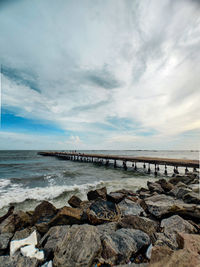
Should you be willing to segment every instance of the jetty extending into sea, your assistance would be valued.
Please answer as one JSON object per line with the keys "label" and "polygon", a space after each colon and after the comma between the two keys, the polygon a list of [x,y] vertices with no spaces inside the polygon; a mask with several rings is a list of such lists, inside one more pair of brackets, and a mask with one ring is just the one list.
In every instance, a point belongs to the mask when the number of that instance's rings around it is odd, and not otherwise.
{"label": "jetty extending into sea", "polygon": [[[200,168],[199,167],[199,163],[200,164],[199,160],[181,159],[162,158],[152,157],[138,157],[122,155],[98,154],[83,153],[75,152],[54,152],[56,151],[51,152],[47,151],[49,152],[38,152],[39,155],[46,156],[53,156],[61,159],[77,161],[86,162],[97,162],[101,164],[109,165],[109,163],[113,163],[113,164],[116,169],[117,165],[117,162],[121,160],[124,170],[127,170],[127,162],[131,162],[134,169],[135,170],[137,170],[137,163],[142,163],[144,169],[147,169],[147,173],[151,173],[151,165],[155,166],[154,167],[154,174],[157,175],[159,168],[160,165],[164,165],[164,174],[167,175],[167,166],[171,166],[174,167],[174,173],[179,174],[178,167],[184,167],[185,169],[185,173],[189,172],[188,168],[192,168],[194,172],[195,171]],[[145,165],[147,164],[148,166]]]}

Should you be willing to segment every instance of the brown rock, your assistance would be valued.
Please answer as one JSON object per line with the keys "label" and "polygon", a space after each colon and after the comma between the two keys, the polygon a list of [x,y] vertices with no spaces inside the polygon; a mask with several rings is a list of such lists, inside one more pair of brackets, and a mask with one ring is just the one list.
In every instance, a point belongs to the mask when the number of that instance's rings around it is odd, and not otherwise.
{"label": "brown rock", "polygon": [[64,206],[64,207],[60,209],[60,210],[57,214],[49,223],[49,225],[50,227],[58,225],[65,225],[80,224],[82,223],[83,211],[81,209]]}
{"label": "brown rock", "polygon": [[42,222],[44,223],[35,224],[35,226],[38,232],[42,235],[43,235],[48,232],[48,231],[50,227],[48,223]]}
{"label": "brown rock", "polygon": [[150,192],[156,192],[160,194],[165,192],[164,191],[161,186],[160,184],[148,181],[147,184],[148,187]]}
{"label": "brown rock", "polygon": [[109,194],[107,194],[107,200],[112,202],[116,203],[116,204],[120,202],[124,199],[126,195],[122,193],[112,192]]}
{"label": "brown rock", "polygon": [[[152,252],[150,262],[151,266],[154,262],[155,263],[159,262],[163,260],[163,258],[168,257],[169,257],[173,254],[173,250],[171,249],[167,246],[155,246],[152,248]],[[164,267],[164,265],[162,266]]]}
{"label": "brown rock", "polygon": [[159,180],[155,182],[159,184],[160,184],[160,185],[165,192],[168,192],[174,188],[174,185],[169,182],[168,182],[164,179],[159,179]]}
{"label": "brown rock", "polygon": [[16,207],[12,206],[11,206],[8,211],[4,216],[0,217],[0,224],[7,218],[12,214],[13,214],[14,208]]}
{"label": "brown rock", "polygon": [[39,223],[47,222],[55,216],[57,212],[57,210],[51,203],[47,201],[44,201],[36,207],[34,212],[33,215],[33,222],[38,224]]}
{"label": "brown rock", "polygon": [[[33,231],[37,230],[36,227],[30,227],[30,226],[22,230],[18,231],[16,231],[12,239],[12,241],[14,240],[18,240],[26,238],[31,234],[32,234]],[[36,231],[37,236],[37,240],[40,240],[41,237],[39,233],[37,232]]]}
{"label": "brown rock", "polygon": [[115,191],[115,193],[119,193],[123,194],[127,196],[137,196],[137,194],[131,190],[123,189]]}
{"label": "brown rock", "polygon": [[80,208],[80,205],[82,201],[80,198],[74,195],[68,200],[69,205],[74,208]]}
{"label": "brown rock", "polygon": [[97,198],[101,198],[105,200],[106,200],[107,191],[106,187],[102,187],[104,188],[93,190],[95,191],[89,191],[87,194],[88,201],[89,200],[96,200]]}
{"label": "brown rock", "polygon": [[180,246],[181,247],[184,249],[188,250],[188,251],[196,253],[200,255],[200,235],[195,234],[179,233],[177,239]]}
{"label": "brown rock", "polygon": [[142,217],[135,215],[129,215],[124,217],[120,220],[119,224],[122,228],[137,229],[142,231],[146,233],[150,236],[154,234],[157,231],[158,227],[158,223],[150,219],[143,217]]}
{"label": "brown rock", "polygon": [[104,199],[97,199],[96,201],[91,204],[87,210],[87,216],[90,223],[95,225],[100,224],[106,222],[118,221],[120,217],[120,212],[116,204],[112,202],[103,200]]}

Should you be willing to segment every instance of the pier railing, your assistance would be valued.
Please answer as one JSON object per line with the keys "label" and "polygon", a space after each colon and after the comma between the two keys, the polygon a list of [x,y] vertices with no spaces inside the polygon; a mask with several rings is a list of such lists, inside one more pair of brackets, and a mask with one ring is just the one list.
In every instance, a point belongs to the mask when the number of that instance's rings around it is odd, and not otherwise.
{"label": "pier railing", "polygon": [[[154,172],[155,176],[159,170],[159,165],[163,165],[165,166],[165,170],[164,172],[166,176],[167,174],[167,166],[171,166],[174,167],[174,173],[179,174],[178,167],[185,167],[185,173],[189,172],[188,168],[193,168],[193,172],[200,168],[199,167],[199,160],[181,159],[162,158],[152,157],[137,157],[122,155],[97,154],[84,153],[72,152],[40,152],[37,154],[44,156],[53,156],[64,159],[77,161],[88,162],[88,161],[93,162],[97,162],[97,161],[101,163],[105,160],[105,165],[108,165],[110,160],[112,160],[114,164],[114,167],[117,167],[116,161],[122,161],[122,165],[125,170],[127,170],[127,162],[131,162],[134,169],[135,170],[137,170],[137,163],[143,163],[143,168],[146,169],[147,167],[147,172],[150,173],[151,171],[150,165],[154,165],[155,169]],[[148,166],[145,165],[147,164]]]}

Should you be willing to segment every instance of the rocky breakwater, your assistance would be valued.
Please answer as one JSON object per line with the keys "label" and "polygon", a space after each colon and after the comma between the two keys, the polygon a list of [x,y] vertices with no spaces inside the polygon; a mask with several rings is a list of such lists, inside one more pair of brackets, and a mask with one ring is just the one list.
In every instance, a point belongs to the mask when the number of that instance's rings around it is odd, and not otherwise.
{"label": "rocky breakwater", "polygon": [[108,193],[105,187],[87,193],[88,201],[83,201],[74,195],[68,202],[69,206],[65,206],[58,210],[51,203],[44,201],[32,211],[25,212],[21,211],[15,211],[12,206],[6,215],[0,218],[0,266],[8,267],[36,267],[40,266],[47,267],[66,267],[129,266],[142,267],[146,266],[155,267],[168,266],[181,267],[188,266],[193,267],[200,266],[200,202],[198,174],[192,173],[185,176],[176,176],[168,180],[162,179],[155,182],[147,182],[147,188],[142,188],[136,192],[124,189]]}

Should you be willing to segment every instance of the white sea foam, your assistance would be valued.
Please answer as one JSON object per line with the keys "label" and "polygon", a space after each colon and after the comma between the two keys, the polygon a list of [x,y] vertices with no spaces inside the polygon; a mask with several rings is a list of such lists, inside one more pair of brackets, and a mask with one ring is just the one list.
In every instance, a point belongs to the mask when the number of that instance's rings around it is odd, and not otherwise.
{"label": "white sea foam", "polygon": [[1,209],[6,206],[7,206],[11,203],[19,203],[23,202],[28,199],[36,200],[37,201],[48,200],[52,200],[60,195],[65,192],[72,192],[76,190],[81,193],[84,194],[88,189],[93,188],[103,183],[103,181],[97,181],[99,182],[90,183],[79,185],[55,185],[47,187],[23,188],[22,185],[18,184],[13,184],[9,189],[9,191],[3,192],[0,196],[0,209]]}
{"label": "white sea foam", "polygon": [[4,192],[6,186],[7,186],[12,182],[8,179],[0,179],[0,193],[3,192]]}

